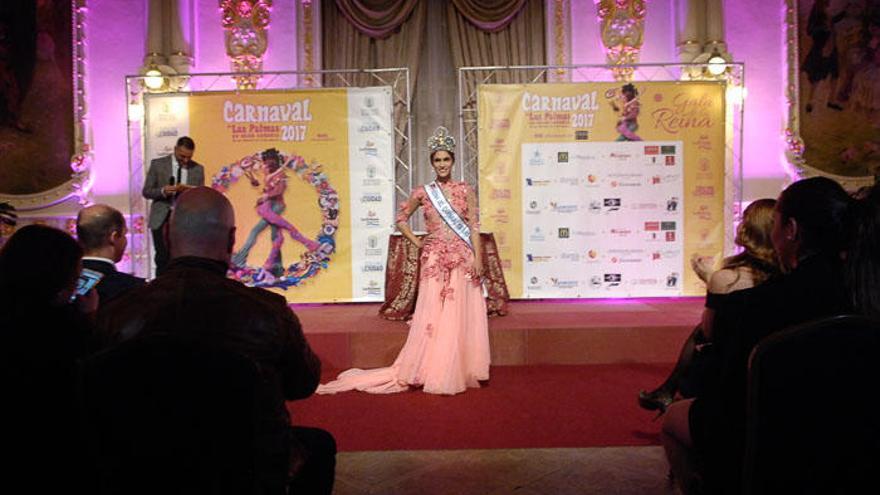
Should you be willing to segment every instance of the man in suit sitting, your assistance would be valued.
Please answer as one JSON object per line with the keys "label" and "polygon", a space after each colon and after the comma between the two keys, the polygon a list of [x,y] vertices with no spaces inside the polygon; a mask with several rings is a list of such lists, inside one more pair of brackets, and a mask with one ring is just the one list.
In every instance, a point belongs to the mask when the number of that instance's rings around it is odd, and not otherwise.
{"label": "man in suit sitting", "polygon": [[[260,288],[249,287],[226,277],[235,240],[235,221],[232,205],[224,195],[208,187],[198,187],[183,193],[170,216],[167,237],[172,258],[166,270],[148,285],[130,291],[99,311],[97,324],[99,336],[106,347],[137,337],[158,333],[169,333],[215,344],[253,359],[258,365],[263,378],[264,389],[260,391],[260,415],[255,432],[259,457],[256,467],[260,493],[284,493],[287,484],[289,493],[327,495],[332,493],[335,469],[336,444],[331,434],[321,429],[291,425],[285,402],[307,398],[314,393],[319,381],[321,364],[305,337],[300,322],[283,297]],[[206,414],[217,404],[206,404]]]}
{"label": "man in suit sitting", "polygon": [[78,213],[76,227],[77,237],[84,251],[83,267],[105,274],[96,287],[100,303],[104,304],[127,290],[144,284],[146,280],[117,270],[114,264],[120,262],[127,245],[127,227],[123,215],[117,210],[107,205],[99,204],[84,208]]}
{"label": "man in suit sitting", "polygon": [[203,166],[192,160],[195,146],[194,142],[190,137],[184,136],[179,138],[172,154],[152,160],[142,190],[143,197],[152,200],[150,209],[148,225],[152,232],[155,255],[156,276],[161,273],[169,261],[169,254],[163,231],[173,205],[174,199],[182,192],[194,186],[203,186],[205,182]]}

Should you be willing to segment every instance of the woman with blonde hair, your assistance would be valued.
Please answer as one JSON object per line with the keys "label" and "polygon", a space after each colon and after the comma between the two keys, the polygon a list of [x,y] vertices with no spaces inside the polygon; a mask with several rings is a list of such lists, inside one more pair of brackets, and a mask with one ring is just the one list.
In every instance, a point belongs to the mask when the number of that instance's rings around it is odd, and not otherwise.
{"label": "woman with blonde hair", "polygon": [[640,407],[649,410],[659,410],[661,415],[676,396],[693,397],[700,388],[701,377],[712,364],[711,353],[711,341],[713,322],[716,308],[729,293],[757,286],[780,272],[771,238],[773,227],[773,214],[776,199],[760,199],[753,202],[746,208],[736,233],[735,244],[742,248],[741,252],[723,260],[721,268],[713,272],[707,259],[695,257],[690,262],[697,275],[708,284],[705,306],[700,323],[685,342],[675,367],[664,383],[651,392],[640,391],[638,399]]}

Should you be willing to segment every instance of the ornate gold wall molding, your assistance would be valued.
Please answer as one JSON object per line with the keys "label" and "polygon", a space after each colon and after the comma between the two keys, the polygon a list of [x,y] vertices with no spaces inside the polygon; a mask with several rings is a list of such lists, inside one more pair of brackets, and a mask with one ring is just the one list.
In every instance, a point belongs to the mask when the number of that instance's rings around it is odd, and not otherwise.
{"label": "ornate gold wall molding", "polygon": [[799,71],[798,41],[797,36],[798,25],[797,18],[797,8],[795,0],[787,0],[785,16],[786,24],[787,81],[785,91],[787,106],[787,124],[784,133],[786,148],[786,154],[789,164],[793,166],[789,171],[789,175],[796,180],[802,173],[805,163],[803,158],[804,144],[799,134],[799,85],[798,81]]}
{"label": "ornate gold wall molding", "polygon": [[[233,73],[258,73],[262,71],[263,57],[268,46],[268,35],[267,28],[270,22],[270,12],[273,0],[220,0],[221,16],[221,24],[225,29],[225,42],[227,55],[231,60]],[[259,79],[259,75],[245,75],[236,77],[238,89],[253,89]]]}
{"label": "ornate gold wall molding", "polygon": [[[320,22],[321,0],[297,0],[296,4],[297,12],[297,39],[298,53],[297,62],[298,70],[306,72],[321,70],[321,35]],[[299,85],[307,87],[320,87],[320,77],[314,74],[304,74],[299,76]]]}
{"label": "ornate gold wall molding", "polygon": [[638,63],[641,49],[644,38],[644,21],[646,13],[646,2],[642,0],[597,0],[596,4],[600,25],[601,38],[606,51],[607,63],[616,67],[612,69],[616,80],[630,80],[634,69],[623,66]]}
{"label": "ornate gold wall molding", "polygon": [[798,0],[786,0],[785,20],[786,28],[786,82],[785,91],[787,118],[783,138],[785,142],[785,155],[787,159],[787,173],[792,181],[813,176],[825,176],[833,179],[849,190],[855,190],[861,187],[873,184],[875,180],[873,176],[847,176],[830,173],[809,164],[804,157],[806,145],[801,133],[800,104],[800,62],[802,58],[799,52],[798,26]]}
{"label": "ornate gold wall molding", "polygon": [[[546,0],[545,6],[546,26],[545,43],[547,52],[546,57],[548,65],[561,66],[571,65],[571,0]],[[571,75],[568,69],[558,68],[548,72],[550,82],[569,82]]]}

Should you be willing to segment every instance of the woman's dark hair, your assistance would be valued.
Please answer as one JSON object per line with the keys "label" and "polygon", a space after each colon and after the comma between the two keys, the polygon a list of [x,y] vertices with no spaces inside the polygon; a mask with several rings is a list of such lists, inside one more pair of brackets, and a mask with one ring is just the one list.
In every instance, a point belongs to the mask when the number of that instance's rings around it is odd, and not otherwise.
{"label": "woman's dark hair", "polygon": [[854,205],[849,236],[850,244],[846,253],[845,271],[847,284],[851,299],[855,310],[859,313],[875,317],[880,317],[880,249],[880,188],[875,186],[859,201]]}
{"label": "woman's dark hair", "polygon": [[448,150],[436,150],[430,153],[430,162],[433,163],[434,156],[435,156],[437,152],[444,151],[447,152],[451,157],[454,164],[456,159],[454,151]]}
{"label": "woman's dark hair", "polygon": [[270,167],[270,171],[274,171],[280,168],[282,159],[278,150],[274,148],[271,148],[266,150],[261,153],[261,158],[264,162],[268,159],[274,159],[274,166]]}
{"label": "woman's dark hair", "polygon": [[0,250],[0,296],[3,300],[2,304],[11,304],[15,301],[49,304],[63,290],[71,286],[79,275],[79,262],[83,253],[82,248],[71,236],[61,230],[41,225],[27,225],[16,231]]}
{"label": "woman's dark hair", "polygon": [[737,229],[734,242],[743,248],[742,252],[724,260],[722,268],[731,269],[746,267],[752,270],[754,280],[756,285],[779,272],[779,269],[772,243],[773,215],[776,200],[766,198],[753,201],[744,211],[742,220]]}
{"label": "woman's dark hair", "polygon": [[837,182],[825,177],[813,177],[793,183],[780,194],[777,206],[781,221],[784,223],[793,218],[797,223],[800,240],[800,256],[816,253],[831,254],[839,254],[845,250],[847,241],[848,216],[854,201]]}
{"label": "woman's dark hair", "polygon": [[621,91],[624,92],[629,92],[636,96],[638,95],[638,92],[636,88],[633,84],[629,83],[628,83],[623,86],[622,85]]}

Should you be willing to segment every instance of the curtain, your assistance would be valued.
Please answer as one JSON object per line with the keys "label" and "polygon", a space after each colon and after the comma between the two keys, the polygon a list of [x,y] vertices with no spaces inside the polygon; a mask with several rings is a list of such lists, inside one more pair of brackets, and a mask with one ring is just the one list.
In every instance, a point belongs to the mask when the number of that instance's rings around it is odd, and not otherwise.
{"label": "curtain", "polygon": [[383,39],[388,37],[407,19],[419,0],[335,0],[336,5],[341,12],[358,31],[372,38]]}
{"label": "curtain", "polygon": [[[400,1],[371,1],[338,0],[322,2],[322,65],[324,69],[372,69],[405,67],[409,69],[409,91],[412,96],[418,79],[420,54],[426,18],[426,2],[414,0]],[[372,37],[359,30],[339,6],[346,4],[372,5],[398,3],[402,6],[411,4],[409,8],[401,7],[399,11],[408,10],[409,14],[383,39]],[[343,73],[323,75],[323,87],[360,87],[393,85],[392,75],[380,75],[381,79],[368,74]],[[405,112],[398,111],[409,103],[402,98],[393,101],[396,118],[394,122],[396,129],[406,125]],[[406,144],[399,132],[395,134],[395,146],[398,155]],[[385,17],[398,19],[400,15],[379,16],[381,23],[387,28],[390,23]],[[359,22],[363,23],[369,16],[359,14]]]}
{"label": "curtain", "polygon": [[[459,142],[458,123],[457,67],[470,66],[545,65],[545,20],[543,0],[453,0],[452,4],[434,0],[324,0],[322,4],[323,69],[346,69],[409,67],[412,120],[413,184],[418,185],[430,180],[432,173],[427,156],[426,141],[438,125],[446,126]],[[324,75],[324,87],[385,85],[381,81],[364,74]],[[535,80],[540,71],[528,71],[511,76],[501,73],[492,82],[528,82]],[[476,171],[467,169],[462,154],[464,143],[458,142],[457,167],[464,171],[465,180],[476,186]],[[398,153],[406,143],[397,135],[396,142]],[[475,85],[470,82],[467,94],[474,92]],[[395,111],[406,102],[395,101]]]}
{"label": "curtain", "polygon": [[[456,67],[477,66],[544,65],[546,60],[545,55],[545,30],[544,4],[543,0],[523,0],[520,11],[514,14],[506,28],[497,32],[488,32],[479,28],[456,6],[460,3],[471,3],[475,1],[455,0],[447,7],[450,35],[450,45]],[[500,83],[532,81],[539,73],[539,71],[510,74],[499,73],[497,80],[490,81]]]}
{"label": "curtain", "polygon": [[[498,14],[497,19],[510,18],[507,26],[496,32],[487,32],[478,27],[465,12],[459,9],[458,4],[476,4],[477,0],[453,0],[452,4],[447,4],[447,17],[449,28],[449,42],[455,68],[482,66],[546,65],[545,36],[545,6],[543,0],[526,0],[519,2],[520,10]],[[497,71],[492,78],[492,71],[469,71],[468,76],[463,79],[463,93],[461,105],[469,110],[476,109],[476,81],[491,83],[515,83],[544,82],[546,78],[541,70],[522,70],[518,71]],[[476,187],[478,174],[476,161],[468,165],[460,160],[465,180]],[[465,135],[475,135],[476,123],[473,119],[465,119]],[[459,143],[459,150],[463,149],[466,143]],[[451,77],[458,78],[457,69]]]}
{"label": "curtain", "polygon": [[[451,55],[445,2],[428,1],[427,16],[430,21],[426,23],[423,46],[420,57],[420,82],[416,89],[413,105],[412,133],[413,137],[413,185],[425,184],[433,179],[433,171],[430,165],[426,142],[438,126],[445,126],[458,142],[457,75]],[[455,165],[455,179],[464,163],[459,160]],[[457,158],[461,158],[461,143],[457,143]],[[423,227],[420,217],[413,222],[418,228]]]}
{"label": "curtain", "polygon": [[[396,32],[388,34],[385,38],[377,38],[364,33],[350,21],[338,5],[346,2],[342,0],[322,2],[322,65],[324,69],[367,69],[405,67],[410,68],[410,85],[415,85],[418,72],[418,58],[424,30],[426,8],[424,2],[413,0],[408,16],[395,26]],[[351,78],[352,85],[361,86],[382,85],[378,81],[362,74]],[[324,86],[344,86],[343,82],[333,75],[324,77]]]}
{"label": "curtain", "polygon": [[497,32],[507,27],[514,18],[521,10],[526,2],[525,0],[452,0],[453,5],[462,16],[481,30],[487,32]]}

